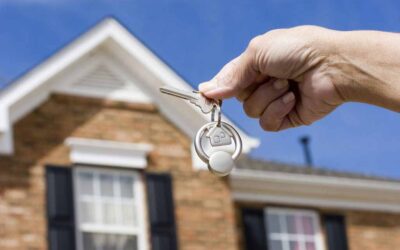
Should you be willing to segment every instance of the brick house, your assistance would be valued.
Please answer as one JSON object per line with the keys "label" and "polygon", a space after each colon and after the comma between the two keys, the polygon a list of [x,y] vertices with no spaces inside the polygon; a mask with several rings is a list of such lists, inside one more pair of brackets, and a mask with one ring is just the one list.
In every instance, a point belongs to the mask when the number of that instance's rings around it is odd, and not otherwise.
{"label": "brick house", "polygon": [[398,181],[319,169],[304,168],[254,160],[247,156],[258,144],[258,140],[238,129],[243,139],[243,157],[229,177],[219,178],[211,175],[193,152],[192,141],[197,129],[210,119],[189,104],[160,94],[158,88],[164,84],[189,89],[189,85],[115,20],[106,19],[7,87],[0,92],[0,249],[35,249],[68,250],[106,249],[171,250],[176,249],[201,250],[227,249],[312,250],[389,250],[400,249],[400,185]]}

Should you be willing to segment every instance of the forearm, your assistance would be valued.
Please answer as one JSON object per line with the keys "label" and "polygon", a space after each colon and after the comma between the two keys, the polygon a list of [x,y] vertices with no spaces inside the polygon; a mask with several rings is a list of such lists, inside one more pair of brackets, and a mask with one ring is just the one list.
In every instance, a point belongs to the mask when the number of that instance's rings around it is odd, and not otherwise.
{"label": "forearm", "polygon": [[337,84],[338,91],[342,96],[345,101],[352,101],[368,103],[400,112],[400,34],[384,32],[370,31],[350,31],[348,32],[339,32],[335,39],[335,44],[332,58],[329,63],[332,77]]}

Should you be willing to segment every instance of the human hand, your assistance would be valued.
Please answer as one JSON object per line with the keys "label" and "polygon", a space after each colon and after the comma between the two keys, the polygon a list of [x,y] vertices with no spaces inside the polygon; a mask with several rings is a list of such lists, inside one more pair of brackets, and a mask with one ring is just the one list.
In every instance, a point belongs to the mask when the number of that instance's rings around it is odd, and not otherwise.
{"label": "human hand", "polygon": [[222,99],[234,96],[240,100],[247,115],[258,119],[262,128],[269,131],[277,131],[293,127],[310,124],[324,117],[345,101],[340,92],[340,81],[334,81],[334,69],[331,58],[335,51],[335,37],[339,32],[312,26],[302,26],[294,28],[270,31],[251,40],[248,47],[241,55],[225,65],[219,73],[210,81],[200,84],[199,89],[206,97],[217,99]]}

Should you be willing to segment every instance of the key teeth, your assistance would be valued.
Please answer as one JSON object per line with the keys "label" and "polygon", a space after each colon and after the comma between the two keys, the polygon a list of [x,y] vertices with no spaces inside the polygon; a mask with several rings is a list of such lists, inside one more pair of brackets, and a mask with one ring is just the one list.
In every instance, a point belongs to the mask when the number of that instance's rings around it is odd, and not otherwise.
{"label": "key teeth", "polygon": [[202,105],[194,101],[189,101],[197,107],[199,107],[204,114],[207,114],[211,112],[212,110],[212,106],[210,106]]}
{"label": "key teeth", "polygon": [[206,107],[208,108],[204,107],[200,107],[203,113],[207,114],[211,112],[212,111],[212,107],[208,106]]}

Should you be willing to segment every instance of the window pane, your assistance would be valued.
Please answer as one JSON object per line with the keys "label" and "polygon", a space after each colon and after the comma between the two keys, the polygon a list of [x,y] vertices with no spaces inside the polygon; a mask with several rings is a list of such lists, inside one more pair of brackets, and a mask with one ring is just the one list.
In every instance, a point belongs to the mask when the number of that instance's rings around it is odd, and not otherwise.
{"label": "window pane", "polygon": [[89,195],[93,195],[94,191],[93,184],[93,175],[92,173],[88,173],[82,172],[83,173],[79,173],[78,179],[79,183],[79,192],[80,194]]}
{"label": "window pane", "polygon": [[302,216],[302,218],[303,230],[304,234],[309,235],[314,235],[315,230],[314,230],[312,218],[309,216]]}
{"label": "window pane", "polygon": [[316,249],[315,244],[314,242],[306,242],[306,250],[315,250]]}
{"label": "window pane", "polygon": [[100,249],[105,250],[121,250],[119,249],[128,250],[138,250],[137,241],[137,237],[133,235],[127,235],[109,234],[87,233],[83,233],[83,250],[96,250]]}
{"label": "window pane", "polygon": [[300,250],[300,243],[295,241],[291,241],[289,242],[290,248],[290,250]]}
{"label": "window pane", "polygon": [[119,235],[109,234],[107,235],[105,235],[105,239],[104,243],[102,247],[103,250],[117,250],[120,236]]}
{"label": "window pane", "polygon": [[119,236],[118,245],[119,248],[117,249],[128,250],[132,250],[130,249],[136,250],[138,249],[137,242],[137,237],[135,236],[121,235],[123,236]]}
{"label": "window pane", "polygon": [[281,250],[283,249],[282,244],[282,242],[278,240],[272,240],[270,241],[269,242],[269,249],[272,250]]}
{"label": "window pane", "polygon": [[295,234],[297,233],[296,226],[295,216],[293,215],[288,215],[284,217],[286,217],[286,221],[289,235],[290,234]]}
{"label": "window pane", "polygon": [[268,232],[273,233],[277,233],[281,232],[280,229],[280,227],[279,216],[275,214],[269,214],[267,218],[267,228]]}
{"label": "window pane", "polygon": [[121,197],[128,198],[133,198],[133,178],[129,176],[120,176],[121,195]]}
{"label": "window pane", "polygon": [[108,202],[103,202],[103,210],[102,208],[103,214],[102,218],[104,223],[105,224],[117,224],[116,217],[116,205],[112,203]]}
{"label": "window pane", "polygon": [[136,225],[136,221],[135,214],[136,214],[135,207],[132,202],[131,204],[123,204],[121,207],[121,217],[124,225]]}
{"label": "window pane", "polygon": [[95,203],[93,202],[81,201],[80,204],[80,211],[81,221],[85,223],[92,223],[96,222],[95,214],[96,208]]}
{"label": "window pane", "polygon": [[94,235],[89,233],[84,233],[83,236],[83,249],[86,250],[96,250],[96,248],[94,242]]}
{"label": "window pane", "polygon": [[100,183],[101,195],[103,196],[107,196],[111,197],[115,194],[114,193],[113,176],[104,174],[101,174],[100,177]]}

